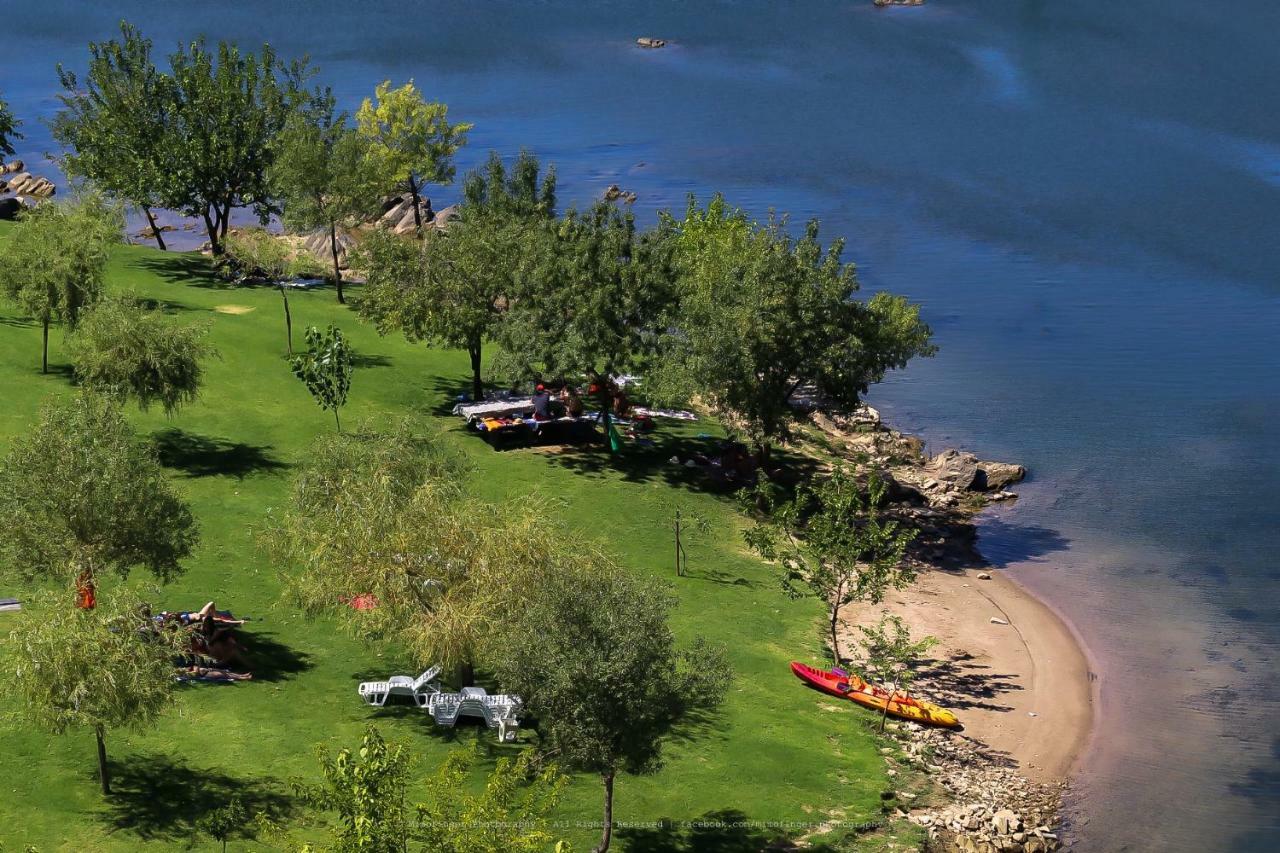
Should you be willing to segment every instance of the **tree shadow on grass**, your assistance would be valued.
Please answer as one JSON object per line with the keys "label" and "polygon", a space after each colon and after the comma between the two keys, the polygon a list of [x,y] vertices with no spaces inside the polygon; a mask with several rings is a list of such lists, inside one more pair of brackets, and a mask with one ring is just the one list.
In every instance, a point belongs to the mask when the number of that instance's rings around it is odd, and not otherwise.
{"label": "tree shadow on grass", "polygon": [[[677,821],[667,818],[660,819],[650,826],[636,827],[619,826],[614,832],[620,848],[628,853],[765,853],[769,851],[788,851],[802,849],[782,829],[761,821],[754,821],[741,811],[734,809],[719,809],[704,814],[691,821]],[[803,849],[817,853],[831,853],[837,848],[821,843],[805,845]]]}
{"label": "tree shadow on grass", "polygon": [[168,282],[214,289],[237,289],[237,285],[222,278],[217,274],[209,257],[195,252],[149,253],[137,261],[137,265],[144,270]]}
{"label": "tree shadow on grass", "polygon": [[123,760],[110,760],[113,793],[108,800],[102,817],[118,831],[133,833],[145,840],[175,841],[195,836],[197,820],[213,811],[225,807],[235,798],[239,798],[250,815],[263,813],[276,822],[288,817],[295,811],[295,803],[282,783],[270,778],[244,778],[231,776],[213,768],[197,768],[180,759],[162,755],[135,755]]}
{"label": "tree shadow on grass", "polygon": [[355,352],[352,356],[352,362],[354,367],[359,368],[388,367],[392,365],[392,359],[386,355]]}
{"label": "tree shadow on grass", "polygon": [[190,478],[226,475],[242,479],[248,475],[260,472],[274,472],[290,467],[270,454],[271,447],[234,442],[218,437],[210,437],[176,428],[170,428],[153,434],[152,442],[164,466],[182,471]]}
{"label": "tree shadow on grass", "polygon": [[237,639],[245,646],[246,666],[253,673],[254,681],[274,682],[286,680],[291,677],[311,669],[313,665],[308,654],[296,650],[278,641],[271,633],[242,629],[237,632]]}

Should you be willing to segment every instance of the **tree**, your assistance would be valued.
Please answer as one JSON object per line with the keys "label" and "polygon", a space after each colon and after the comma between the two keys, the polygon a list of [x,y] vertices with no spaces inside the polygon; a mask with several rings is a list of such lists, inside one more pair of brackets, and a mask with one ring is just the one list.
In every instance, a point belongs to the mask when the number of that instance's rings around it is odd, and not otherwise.
{"label": "tree", "polygon": [[339,410],[346,403],[353,369],[353,354],[342,333],[336,326],[330,325],[324,333],[315,327],[309,327],[306,331],[307,352],[291,360],[291,370],[301,380],[321,408],[333,412],[337,429],[341,433]]}
{"label": "tree", "polygon": [[[307,614],[334,613],[353,634],[368,642],[394,642],[424,666],[436,663],[453,670],[464,687],[474,682],[474,666],[493,631],[522,605],[521,592],[533,576],[559,564],[561,548],[553,526],[530,509],[463,499],[461,463],[436,440],[417,435],[404,423],[388,434],[360,430],[348,440],[336,435],[316,441],[283,512],[270,526],[265,542],[277,562],[291,569],[286,579],[287,596]],[[356,600],[370,605],[358,609],[348,605]]]}
{"label": "tree", "polygon": [[259,279],[275,286],[281,294],[286,328],[287,351],[292,356],[292,323],[286,281],[291,275],[301,275],[310,272],[313,265],[310,259],[295,254],[283,240],[263,229],[255,228],[241,230],[227,236],[225,246],[227,259],[243,279]]}
{"label": "tree", "polygon": [[121,21],[121,39],[89,44],[90,58],[84,79],[58,65],[58,74],[65,93],[58,97],[63,106],[51,125],[55,139],[69,151],[63,164],[68,174],[88,178],[96,187],[142,211],[161,250],[167,248],[153,212],[173,194],[173,184],[183,165],[173,158],[177,103],[172,79],[157,70],[152,59],[152,44],[135,27]]}
{"label": "tree", "polygon": [[363,247],[363,262],[369,275],[359,308],[362,317],[374,322],[381,335],[400,330],[408,339],[445,347],[466,348],[470,358],[473,399],[483,399],[482,362],[484,343],[496,336],[515,294],[537,290],[530,278],[546,267],[539,257],[547,245],[544,226],[554,220],[555,176],[553,168],[540,178],[537,158],[523,150],[509,174],[498,155],[492,153],[483,172],[473,171],[465,178],[460,220],[447,231],[428,234],[420,246],[386,233],[372,234]]}
{"label": "tree", "polygon": [[0,528],[0,565],[7,565],[27,582],[50,577],[68,580],[84,576],[94,579],[109,571],[123,577],[140,565],[164,582],[180,573],[180,562],[191,554],[199,533],[188,505],[175,493],[151,446],[140,441],[111,401],[91,393],[46,403],[34,428],[15,439],[0,469],[0,516],[7,520]]}
{"label": "tree", "polygon": [[393,90],[388,79],[376,87],[375,100],[366,98],[356,114],[358,130],[372,145],[370,152],[382,174],[394,175],[411,195],[417,231],[421,233],[420,195],[425,185],[431,183],[446,185],[452,182],[455,172],[453,158],[457,150],[466,143],[466,134],[474,126],[468,123],[450,124],[447,119],[448,106],[435,102],[427,103],[411,81]]}
{"label": "tree", "polygon": [[763,227],[749,222],[743,212],[729,209],[719,195],[703,210],[692,199],[683,221],[668,220],[667,226],[676,232],[673,262],[678,278],[678,307],[659,342],[660,364],[647,388],[656,396],[673,401],[697,398],[711,407],[731,431],[747,436],[765,466],[774,442],[786,440],[796,412],[790,403],[795,392],[805,385],[841,408],[852,410],[870,385],[881,380],[888,369],[904,367],[913,356],[933,354],[929,328],[919,320],[919,309],[902,298],[882,293],[865,302],[855,298],[858,287],[853,265],[841,262],[844,243],[838,239],[824,251],[818,240],[818,220],[809,222],[800,240],[786,235],[786,219],[771,218]]}
{"label": "tree", "polygon": [[85,315],[68,344],[77,380],[81,385],[118,398],[133,397],[144,412],[154,403],[159,403],[168,417],[183,404],[194,401],[198,396],[203,377],[202,360],[217,353],[206,340],[207,325],[179,325],[156,310],[146,310],[135,296],[105,298]]}
{"label": "tree", "polygon": [[479,794],[469,790],[469,778],[478,757],[475,750],[458,749],[451,752],[427,784],[428,798],[415,806],[408,805],[409,756],[402,746],[387,744],[375,727],[369,726],[356,753],[345,747],[334,757],[322,755],[324,782],[315,787],[301,786],[298,791],[309,805],[337,812],[341,823],[334,849],[338,853],[404,853],[411,848],[428,853],[532,853],[544,850],[552,839],[546,827],[546,814],[555,805],[567,780],[552,766],[536,767],[531,749],[514,758],[500,758]]}
{"label": "tree", "polygon": [[6,101],[0,96],[0,154],[13,154],[15,150],[13,146],[14,141],[24,137],[16,130],[22,124],[12,114]]}
{"label": "tree", "polygon": [[243,829],[249,820],[249,814],[240,797],[234,797],[225,806],[212,810],[196,821],[196,828],[221,843],[222,852],[226,853],[227,842],[236,831]]}
{"label": "tree", "polygon": [[362,262],[368,278],[358,307],[361,317],[373,322],[381,335],[400,330],[409,341],[424,341],[438,346],[466,348],[470,358],[473,399],[483,399],[482,360],[484,341],[492,335],[508,302],[513,280],[523,274],[520,259],[522,229],[519,224],[486,219],[455,226],[447,232],[433,232],[420,243],[385,233],[372,233],[362,246]]}
{"label": "tree", "polygon": [[902,589],[915,578],[914,568],[904,560],[905,549],[918,533],[903,527],[895,520],[881,520],[880,511],[887,490],[882,480],[873,472],[865,489],[859,484],[853,471],[839,465],[816,486],[802,485],[792,500],[777,504],[767,486],[759,486],[751,497],[758,498],[771,515],[746,533],[748,544],[766,559],[780,561],[783,570],[782,585],[791,597],[814,596],[826,606],[828,634],[833,658],[838,665],[842,660],[838,631],[843,608],[857,600],[879,605],[890,588]]}
{"label": "tree", "polygon": [[470,777],[480,756],[478,742],[473,749],[454,749],[427,783],[427,797],[417,806],[416,839],[430,853],[542,853],[555,841],[547,826],[546,816],[557,803],[568,780],[552,765],[538,766],[533,749],[524,749],[514,758],[500,758],[488,776],[484,788],[476,794],[470,790]]}
{"label": "tree", "polygon": [[588,555],[588,560],[562,564],[527,586],[523,604],[501,627],[490,655],[493,669],[505,690],[520,695],[538,721],[541,747],[567,767],[600,775],[604,791],[602,836],[596,850],[602,853],[610,846],[615,776],[619,772],[648,773],[661,766],[662,743],[679,723],[717,708],[731,676],[723,652],[699,642],[678,651],[666,617],[675,601],[669,592],[652,582],[636,578],[606,560]]}
{"label": "tree", "polygon": [[294,110],[315,107],[317,97],[308,98],[302,87],[310,72],[305,61],[282,64],[268,44],[257,55],[241,52],[237,46],[222,41],[214,52],[201,40],[182,46],[169,57],[174,95],[174,123],[170,156],[179,166],[173,186],[166,191],[165,206],[203,220],[214,256],[222,255],[233,209],[250,206],[264,226],[275,211],[269,176],[275,150],[273,144]]}
{"label": "tree", "polygon": [[378,172],[375,161],[369,157],[370,142],[348,125],[345,113],[335,117],[330,100],[327,108],[313,113],[297,112],[291,114],[275,144],[275,156],[271,176],[275,192],[283,201],[283,218],[285,226],[298,230],[325,229],[328,233],[338,302],[345,302],[338,250],[338,229],[352,224],[376,210],[380,196],[390,180]]}
{"label": "tree", "polygon": [[664,328],[673,295],[668,230],[638,233],[631,213],[602,201],[583,213],[571,210],[557,224],[524,244],[541,245],[537,254],[528,249],[534,269],[514,282],[509,307],[499,329],[505,362],[516,376],[612,375],[643,367]]}
{"label": "tree", "polygon": [[882,714],[881,731],[885,729],[889,705],[900,692],[904,694],[916,675],[914,665],[917,659],[937,642],[936,638],[928,636],[913,642],[908,629],[899,616],[883,615],[878,624],[872,627],[858,626],[863,637],[859,642],[864,654],[864,668],[869,678],[875,681],[889,685],[889,695]]}
{"label": "tree", "polygon": [[367,729],[357,754],[344,747],[334,756],[322,753],[323,784],[313,787],[298,787],[301,798],[312,807],[337,812],[341,825],[336,840],[335,853],[405,853],[409,836],[410,814],[406,792],[410,756],[402,746],[387,744],[373,726]]}
{"label": "tree", "polygon": [[108,206],[98,196],[87,196],[75,202],[61,204],[45,203],[23,214],[0,257],[0,287],[6,297],[42,324],[42,373],[48,373],[48,340],[50,324],[61,321],[74,330],[82,311],[100,297],[110,244],[118,240],[122,224],[119,211]]}
{"label": "tree", "polygon": [[152,722],[168,704],[174,688],[172,658],[176,650],[161,633],[153,631],[137,605],[120,599],[105,601],[92,611],[71,610],[39,597],[25,605],[9,638],[10,649],[3,657],[7,689],[19,697],[18,713],[32,724],[58,735],[74,728],[88,728],[94,731],[102,793],[111,794],[106,748],[106,731],[122,727],[141,727]]}

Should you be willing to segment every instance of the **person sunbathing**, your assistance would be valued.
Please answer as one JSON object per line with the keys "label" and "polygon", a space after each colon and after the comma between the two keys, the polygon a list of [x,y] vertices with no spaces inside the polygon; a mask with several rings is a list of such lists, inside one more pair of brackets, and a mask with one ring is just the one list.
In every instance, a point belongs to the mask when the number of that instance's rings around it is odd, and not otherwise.
{"label": "person sunbathing", "polygon": [[192,665],[179,668],[176,677],[180,680],[195,680],[229,682],[252,680],[252,673],[238,673],[222,668],[215,668],[198,665]]}

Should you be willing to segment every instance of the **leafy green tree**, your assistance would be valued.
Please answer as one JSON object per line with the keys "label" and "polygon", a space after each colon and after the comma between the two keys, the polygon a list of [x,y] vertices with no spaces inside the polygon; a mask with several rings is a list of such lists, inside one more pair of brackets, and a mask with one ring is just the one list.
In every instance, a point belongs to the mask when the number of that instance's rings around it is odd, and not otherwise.
{"label": "leafy green tree", "polygon": [[358,308],[361,318],[372,321],[381,335],[399,330],[409,341],[423,341],[437,346],[465,348],[470,357],[473,398],[483,399],[482,360],[484,341],[493,334],[507,305],[513,281],[524,272],[519,262],[522,229],[518,224],[486,219],[453,227],[447,232],[432,232],[420,243],[385,233],[372,233],[362,246],[361,262],[368,276]]}
{"label": "leafy green tree", "polygon": [[339,228],[349,227],[377,210],[380,197],[392,180],[378,172],[376,161],[369,156],[370,142],[349,126],[345,113],[335,117],[331,105],[314,113],[296,112],[290,115],[276,143],[271,177],[275,192],[283,201],[283,221],[288,228],[303,231],[322,228],[328,231],[338,302],[345,302],[338,250]]}
{"label": "leafy green tree", "polygon": [[18,698],[17,713],[31,724],[57,735],[79,728],[91,729],[95,736],[102,794],[111,794],[106,748],[106,731],[122,727],[140,728],[152,722],[167,707],[174,689],[172,658],[175,650],[161,633],[152,630],[148,619],[140,613],[137,603],[127,603],[122,599],[105,601],[89,612],[60,607],[54,600],[39,597],[25,606],[8,638],[9,650],[2,658],[7,690]]}
{"label": "leafy green tree", "polygon": [[353,353],[340,329],[331,325],[324,331],[309,326],[306,332],[307,352],[291,360],[291,370],[301,380],[321,408],[333,412],[337,429],[341,433],[339,410],[346,403],[353,369]]}
{"label": "leafy green tree", "polygon": [[302,87],[310,73],[305,61],[281,62],[268,44],[257,54],[241,52],[237,46],[221,41],[215,51],[200,40],[182,46],[169,57],[174,98],[173,134],[167,136],[171,160],[180,165],[173,186],[166,190],[165,206],[203,220],[214,256],[222,255],[233,209],[249,206],[264,225],[276,210],[269,178],[275,150],[274,143],[293,111],[315,107],[317,98],[309,97]]}
{"label": "leafy green tree", "polygon": [[902,589],[915,579],[915,569],[904,558],[906,548],[918,532],[901,526],[897,520],[882,520],[880,513],[887,489],[883,481],[873,473],[865,490],[852,470],[839,465],[815,486],[801,485],[792,500],[778,503],[767,485],[758,487],[754,495],[771,514],[745,534],[748,544],[764,558],[779,561],[783,570],[782,585],[791,597],[813,596],[826,605],[828,636],[834,661],[838,664],[843,660],[839,640],[839,628],[843,609],[855,601],[881,604],[889,589]]}
{"label": "leafy green tree", "polygon": [[532,270],[513,281],[509,307],[498,330],[505,363],[515,376],[614,375],[634,369],[642,371],[664,328],[673,298],[669,229],[638,233],[632,214],[604,201],[584,212],[570,211],[555,226],[522,241]]}
{"label": "leafy green tree", "polygon": [[217,353],[206,340],[208,325],[179,325],[158,310],[146,310],[135,296],[105,298],[86,313],[68,345],[77,380],[83,386],[119,398],[132,397],[144,411],[157,402],[170,417],[182,404],[194,401],[198,396],[203,376],[202,360]]}
{"label": "leafy green tree", "polygon": [[6,565],[26,581],[53,577],[68,581],[84,575],[95,578],[109,571],[123,577],[140,565],[165,582],[180,573],[180,561],[190,555],[199,535],[190,508],[175,492],[150,445],[140,441],[111,401],[87,392],[71,398],[46,403],[34,428],[15,438],[0,470],[0,516],[6,520],[0,531],[0,565]]}
{"label": "leafy green tree", "polygon": [[281,295],[286,329],[287,351],[292,356],[292,322],[286,281],[291,276],[308,274],[313,268],[312,259],[296,255],[282,239],[260,228],[239,230],[227,236],[225,247],[226,259],[243,279],[259,279],[276,287]]}
{"label": "leafy green tree", "polygon": [[546,815],[557,801],[567,781],[552,765],[538,766],[530,749],[514,758],[500,758],[480,792],[469,791],[471,773],[479,756],[475,750],[455,749],[427,782],[427,800],[414,806],[408,805],[409,757],[404,747],[386,743],[376,728],[369,726],[356,753],[345,747],[335,756],[322,755],[324,782],[317,786],[299,786],[300,795],[312,806],[337,812],[341,825],[332,849],[337,853],[407,853],[410,849],[424,853],[532,853],[544,850],[553,839],[546,826]]}
{"label": "leafy green tree", "polygon": [[509,174],[498,155],[492,154],[483,172],[473,171],[465,178],[461,220],[447,231],[428,234],[421,245],[384,233],[371,234],[362,248],[362,264],[369,273],[359,308],[362,317],[373,322],[381,335],[400,330],[408,340],[466,349],[470,358],[473,399],[483,399],[482,361],[485,342],[495,337],[515,293],[537,291],[530,278],[546,267],[541,258],[548,244],[544,227],[554,218],[555,190],[554,168],[539,178],[540,164],[529,152],[522,152]]}
{"label": "leafy green tree", "polygon": [[566,767],[599,775],[604,788],[603,829],[597,852],[607,851],[612,835],[614,785],[617,772],[648,773],[661,766],[663,742],[678,724],[718,707],[731,676],[723,651],[698,642],[684,650],[677,649],[666,616],[675,602],[671,594],[651,581],[641,580],[602,559],[588,559],[558,566],[527,587],[520,609],[501,625],[490,660],[503,689],[520,695],[538,722],[542,747]]}
{"label": "leafy green tree", "polygon": [[514,758],[499,758],[482,791],[471,792],[470,777],[480,756],[478,744],[473,749],[454,749],[427,783],[427,797],[417,807],[415,838],[425,850],[434,853],[540,853],[557,840],[548,830],[546,817],[559,800],[568,779],[560,774],[554,765],[538,766],[533,749],[525,749]]}
{"label": "leafy green tree", "polygon": [[16,129],[22,124],[14,116],[5,100],[0,96],[0,154],[13,154],[15,150],[12,142],[23,137]]}
{"label": "leafy green tree", "polygon": [[122,223],[118,210],[108,206],[98,196],[87,196],[77,201],[61,204],[45,203],[23,214],[0,256],[0,286],[5,296],[42,324],[42,373],[48,373],[48,329],[53,322],[61,322],[74,329],[84,309],[100,298],[110,244],[119,239]]}
{"label": "leafy green tree", "polygon": [[844,243],[837,239],[825,251],[819,242],[817,220],[810,221],[799,240],[785,234],[786,220],[772,219],[762,226],[751,223],[741,211],[730,210],[719,195],[703,210],[692,199],[683,221],[666,223],[676,231],[673,263],[678,276],[678,308],[659,344],[661,358],[648,389],[658,397],[673,400],[698,399],[709,405],[732,431],[747,436],[764,466],[774,442],[786,440],[796,413],[791,404],[795,392],[806,385],[841,408],[852,410],[870,385],[881,380],[888,369],[904,367],[913,356],[933,354],[929,329],[919,318],[919,309],[902,298],[882,293],[865,302],[855,298],[858,287],[853,265],[841,262]]}
{"label": "leafy green tree", "polygon": [[408,848],[411,812],[406,793],[410,760],[404,746],[387,744],[373,726],[367,729],[357,753],[344,747],[334,757],[323,753],[321,758],[324,783],[311,787],[300,786],[298,792],[305,802],[315,808],[336,812],[341,823],[332,849],[337,853],[405,853]]}
{"label": "leafy green tree", "polygon": [[157,70],[152,59],[152,44],[134,27],[122,21],[120,40],[89,44],[90,59],[83,79],[59,65],[58,74],[65,93],[58,97],[63,106],[52,124],[54,138],[68,150],[63,165],[68,174],[88,178],[96,187],[142,211],[161,250],[166,248],[153,209],[166,203],[182,165],[173,159],[177,105],[172,79]]}
{"label": "leafy green tree", "polygon": [[411,195],[417,231],[421,233],[422,226],[420,206],[421,191],[427,183],[446,185],[452,182],[455,172],[453,158],[458,149],[466,143],[466,134],[474,126],[468,123],[450,124],[447,118],[448,106],[435,102],[426,102],[411,81],[393,90],[389,80],[376,86],[375,99],[365,99],[356,115],[358,130],[371,144],[371,153],[380,173],[394,175]]}
{"label": "leafy green tree", "polygon": [[863,638],[858,642],[863,652],[865,672],[870,679],[889,686],[889,696],[882,714],[881,732],[885,726],[889,705],[897,695],[905,692],[916,676],[915,664],[922,654],[938,642],[935,637],[928,636],[916,641],[911,640],[909,630],[900,617],[885,614],[875,627],[858,626]]}
{"label": "leafy green tree", "polygon": [[222,852],[226,853],[227,841],[238,831],[242,831],[249,822],[249,814],[241,799],[235,796],[224,806],[209,812],[196,821],[196,828],[221,844]]}
{"label": "leafy green tree", "polygon": [[[406,423],[390,433],[359,431],[348,440],[336,435],[317,441],[284,509],[271,525],[265,542],[278,563],[289,568],[286,584],[289,598],[309,615],[325,613],[339,616],[343,625],[366,642],[394,641],[416,660],[452,668],[464,686],[474,681],[474,665],[493,631],[521,604],[520,590],[530,583],[529,576],[557,564],[559,548],[546,520],[524,507],[497,506],[462,498],[461,463],[436,440],[416,435]],[[347,605],[358,599],[377,606],[356,609]]]}

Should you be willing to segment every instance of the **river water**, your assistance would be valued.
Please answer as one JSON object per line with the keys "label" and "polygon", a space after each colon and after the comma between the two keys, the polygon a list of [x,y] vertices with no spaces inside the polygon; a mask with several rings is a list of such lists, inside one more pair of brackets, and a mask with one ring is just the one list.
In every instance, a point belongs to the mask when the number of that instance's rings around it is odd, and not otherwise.
{"label": "river water", "polygon": [[[410,79],[476,128],[459,164],[466,169],[492,149],[508,155],[526,146],[559,168],[562,203],[586,203],[612,182],[637,192],[640,218],[716,190],[759,216],[770,208],[822,219],[826,235],[846,235],[866,289],[890,288],[922,302],[942,352],[885,382],[871,397],[898,425],[926,436],[933,451],[951,445],[1026,463],[1033,472],[1017,504],[984,517],[981,545],[992,561],[1055,604],[1083,636],[1099,675],[1100,720],[1071,794],[1070,833],[1083,850],[1273,850],[1280,835],[1280,701],[1275,658],[1280,627],[1280,337],[1280,3],[1240,0],[1227,6],[1195,0],[932,0],[922,8],[875,9],[868,0],[790,2],[485,0],[469,2],[94,2],[0,0],[0,89],[27,123],[26,159],[53,148],[40,121],[56,108],[55,62],[82,66],[87,40],[107,37],[122,16],[141,26],[163,48],[201,32],[250,44],[267,39],[284,55],[309,54],[346,105],[353,107],[381,78]],[[663,51],[636,49],[641,34],[671,40]]]}

